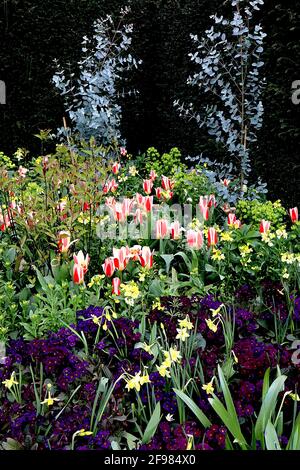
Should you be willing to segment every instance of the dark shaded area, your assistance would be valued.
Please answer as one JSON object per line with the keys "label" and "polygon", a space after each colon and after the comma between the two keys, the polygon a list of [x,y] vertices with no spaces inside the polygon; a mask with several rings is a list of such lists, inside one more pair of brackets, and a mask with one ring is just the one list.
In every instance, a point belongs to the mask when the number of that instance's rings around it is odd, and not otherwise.
{"label": "dark shaded area", "polygon": [[[132,86],[140,90],[138,98],[128,98],[124,104],[123,133],[127,137],[129,149],[136,152],[145,150],[149,146],[155,146],[162,152],[176,145],[186,154],[198,154],[202,152],[213,158],[218,154],[213,141],[192,122],[185,122],[179,118],[172,105],[175,98],[189,103],[193,90],[188,89],[185,82],[191,67],[187,54],[191,49],[190,32],[200,34],[210,24],[209,15],[224,8],[223,0],[134,0],[126,2],[115,0],[35,0],[5,0],[0,7],[0,33],[2,39],[0,53],[0,79],[5,80],[7,87],[7,105],[0,105],[0,149],[8,153],[15,151],[17,147],[24,146],[35,152],[39,151],[39,142],[33,136],[39,129],[50,128],[54,130],[61,125],[64,112],[61,99],[50,83],[54,70],[53,59],[58,58],[63,65],[68,62],[75,63],[80,56],[80,45],[82,36],[90,31],[93,20],[99,16],[109,12],[117,12],[122,5],[132,4],[132,19],[135,25],[134,49],[135,55],[143,59],[143,64],[131,81]],[[299,41],[300,19],[300,0],[266,0],[262,15],[262,22],[267,33],[265,60],[265,74],[268,81],[264,101],[266,111],[264,125],[259,142],[253,153],[254,176],[259,175],[268,182],[271,198],[280,198],[290,205],[299,203],[300,190],[299,123],[300,106],[293,105],[291,99],[291,83],[300,78],[300,45]],[[198,97],[199,104],[205,103],[204,98]]]}

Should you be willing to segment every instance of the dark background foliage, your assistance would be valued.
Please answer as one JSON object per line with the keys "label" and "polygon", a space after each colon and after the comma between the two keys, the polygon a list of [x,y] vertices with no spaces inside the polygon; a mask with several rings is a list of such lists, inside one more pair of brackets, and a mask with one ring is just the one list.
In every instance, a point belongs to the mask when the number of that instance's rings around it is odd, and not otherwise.
{"label": "dark background foliage", "polygon": [[[139,97],[125,99],[123,118],[123,133],[127,138],[129,150],[134,152],[143,151],[149,146],[154,146],[163,152],[176,145],[187,155],[204,154],[213,158],[222,156],[204,130],[199,130],[194,122],[185,122],[179,118],[172,105],[174,98],[187,102],[193,97],[185,82],[191,67],[187,54],[191,49],[189,33],[201,34],[209,24],[209,15],[228,7],[223,0],[133,0],[126,2],[118,0],[2,0],[0,8],[0,31],[1,37],[0,60],[0,79],[5,81],[7,86],[7,104],[0,106],[0,150],[10,153],[23,146],[34,152],[39,152],[39,142],[32,136],[40,129],[50,128],[54,130],[61,125],[64,113],[61,99],[57,94],[50,81],[54,71],[53,59],[58,58],[62,64],[69,62],[74,64],[80,56],[80,45],[82,36],[90,31],[93,20],[106,13],[117,12],[121,6],[132,4],[132,20],[135,24],[134,47],[135,55],[143,60],[143,65],[131,80],[131,85],[140,91]],[[268,84],[264,95],[265,115],[264,127],[253,153],[254,170],[253,176],[261,175],[268,183],[271,198],[280,198],[291,205],[299,203],[300,188],[299,125],[300,106],[293,105],[291,99],[291,82],[300,78],[300,44],[298,40],[300,27],[300,0],[265,0],[261,20],[267,33],[265,59],[265,73]],[[206,101],[199,96],[199,105]]]}

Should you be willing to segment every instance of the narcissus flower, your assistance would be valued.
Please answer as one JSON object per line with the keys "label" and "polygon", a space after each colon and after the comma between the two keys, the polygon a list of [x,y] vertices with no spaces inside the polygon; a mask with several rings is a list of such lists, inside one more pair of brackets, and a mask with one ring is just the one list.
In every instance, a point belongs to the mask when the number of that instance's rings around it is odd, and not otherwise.
{"label": "narcissus flower", "polygon": [[188,315],[182,320],[178,320],[178,325],[179,323],[180,328],[186,328],[188,330],[192,330],[194,328],[193,324],[190,320]]}
{"label": "narcissus flower", "polygon": [[208,383],[203,385],[202,388],[206,393],[208,395],[214,394],[212,393],[214,392],[213,381],[215,379],[213,379]]}
{"label": "narcissus flower", "polygon": [[179,328],[175,330],[177,330],[177,334],[176,339],[178,339],[183,342],[185,342],[185,341],[190,335],[187,330],[187,328]]}
{"label": "narcissus flower", "polygon": [[14,371],[13,371],[9,379],[4,380],[2,383],[5,387],[6,388],[10,390],[13,386],[14,385],[18,385],[18,381],[16,381],[16,375]]}

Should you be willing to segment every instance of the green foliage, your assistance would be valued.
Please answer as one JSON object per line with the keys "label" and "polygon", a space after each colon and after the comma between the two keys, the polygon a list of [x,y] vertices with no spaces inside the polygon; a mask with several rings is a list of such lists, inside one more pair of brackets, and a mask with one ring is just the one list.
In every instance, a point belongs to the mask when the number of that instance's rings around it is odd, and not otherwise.
{"label": "green foliage", "polygon": [[174,174],[175,185],[174,190],[180,202],[182,203],[187,201],[195,205],[199,202],[199,195],[209,194],[212,192],[208,178],[202,173],[200,167],[197,167],[193,170],[187,171],[187,168],[182,168]]}
{"label": "green foliage", "polygon": [[240,200],[237,205],[237,217],[241,219],[245,223],[256,225],[259,225],[261,220],[267,220],[271,222],[273,228],[278,228],[283,225],[286,215],[286,211],[279,200],[273,203],[272,201],[261,202],[257,200],[250,201]]}
{"label": "green foliage", "polygon": [[154,147],[150,147],[146,153],[146,158],[144,162],[145,168],[148,173],[149,173],[151,169],[154,169],[159,176],[163,175],[174,176],[178,171],[183,170],[184,166],[181,161],[181,154],[180,150],[176,147],[172,148],[169,152],[161,155]]}

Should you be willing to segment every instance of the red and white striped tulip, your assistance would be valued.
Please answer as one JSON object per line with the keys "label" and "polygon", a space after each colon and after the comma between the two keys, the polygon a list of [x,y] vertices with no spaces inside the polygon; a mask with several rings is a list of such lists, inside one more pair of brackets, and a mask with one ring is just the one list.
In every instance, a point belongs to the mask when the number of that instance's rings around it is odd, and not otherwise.
{"label": "red and white striped tulip", "polygon": [[229,179],[225,179],[220,182],[226,187],[228,187],[230,183],[230,180]]}
{"label": "red and white striped tulip", "polygon": [[134,215],[134,220],[135,224],[140,224],[140,226],[143,222],[143,211],[139,208],[137,208]]}
{"label": "red and white striped tulip", "polygon": [[209,197],[208,203],[208,207],[211,208],[211,207],[215,207],[217,206],[216,199],[214,194],[211,194]]}
{"label": "red and white striped tulip", "polygon": [[111,256],[110,258],[106,258],[103,265],[102,266],[104,273],[107,277],[112,277],[115,271],[115,267],[114,260]]}
{"label": "red and white striped tulip", "polygon": [[75,263],[73,267],[73,282],[76,284],[82,284],[84,281],[84,270],[82,266],[78,264]]}
{"label": "red and white striped tulip", "polygon": [[168,234],[168,221],[165,219],[160,219],[156,221],[156,227],[155,231],[156,233],[156,239],[161,239],[165,238]]}
{"label": "red and white striped tulip", "polygon": [[67,253],[69,249],[70,245],[71,237],[70,232],[66,231],[60,231],[58,235],[58,249],[60,253]]}
{"label": "red and white striped tulip", "polygon": [[289,209],[290,216],[292,223],[294,223],[298,222],[299,219],[298,208],[296,207]]}
{"label": "red and white striped tulip", "polygon": [[237,220],[237,218],[235,214],[233,213],[229,213],[227,219],[228,225],[230,226],[235,224]]}
{"label": "red and white striped tulip", "polygon": [[153,203],[153,196],[146,196],[144,199],[144,207],[145,211],[149,213],[150,212],[152,211]]}
{"label": "red and white striped tulip", "polygon": [[171,237],[173,240],[177,240],[181,238],[181,223],[180,225],[179,221],[175,221],[171,224],[170,228],[171,230]]}
{"label": "red and white striped tulip", "polygon": [[218,234],[215,228],[214,227],[210,227],[208,230],[208,236],[207,234],[208,240],[208,246],[215,246],[218,242]]}
{"label": "red and white striped tulip", "polygon": [[127,151],[125,147],[120,147],[120,155],[123,157],[127,155]]}
{"label": "red and white striped tulip", "polygon": [[263,219],[260,224],[260,228],[259,229],[260,233],[267,233],[270,229],[271,224],[270,222]]}
{"label": "red and white striped tulip", "polygon": [[76,254],[73,255],[74,263],[79,265],[83,268],[84,272],[84,274],[87,272],[90,259],[89,255],[87,253],[85,257],[81,249],[76,256]]}
{"label": "red and white striped tulip", "polygon": [[189,229],[191,230],[189,230],[187,231],[186,236],[187,243],[189,247],[196,250],[200,250],[202,248],[203,244],[203,235],[202,231]]}
{"label": "red and white striped tulip", "polygon": [[135,245],[129,249],[130,251],[130,255],[129,255],[132,260],[136,261],[140,259],[140,254],[141,256],[142,249],[140,245]]}
{"label": "red and white striped tulip", "polygon": [[25,178],[28,171],[29,170],[21,166],[19,166],[18,173],[21,178]]}
{"label": "red and white striped tulip", "polygon": [[117,175],[119,172],[121,166],[119,162],[115,162],[112,166],[112,170],[113,174]]}
{"label": "red and white striped tulip", "polygon": [[144,245],[141,251],[140,260],[141,265],[146,268],[151,269],[153,265],[153,253],[152,253],[150,248]]}
{"label": "red and white striped tulip", "polygon": [[162,176],[162,180],[161,184],[163,189],[166,190],[172,190],[174,188],[175,182],[171,180],[167,177],[166,176]]}
{"label": "red and white striped tulip", "polygon": [[153,181],[157,178],[157,174],[156,174],[155,170],[151,169],[149,176],[152,181]]}
{"label": "red and white striped tulip", "polygon": [[120,295],[120,287],[121,281],[118,277],[114,277],[116,278],[113,278],[112,283],[112,294],[114,295],[118,295],[116,296]]}
{"label": "red and white striped tulip", "polygon": [[122,246],[124,247],[118,248],[113,248],[113,252],[114,264],[116,269],[122,271],[125,269],[128,262],[128,258],[130,254],[130,251],[128,247]]}
{"label": "red and white striped tulip", "polygon": [[145,193],[149,195],[152,191],[153,185],[153,181],[150,179],[148,179],[143,181],[143,189]]}

